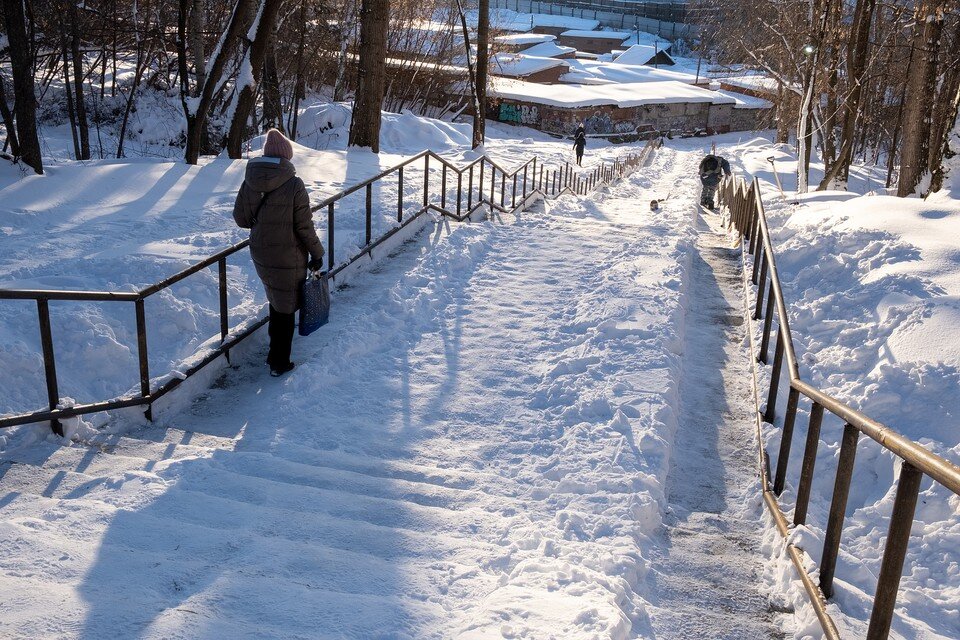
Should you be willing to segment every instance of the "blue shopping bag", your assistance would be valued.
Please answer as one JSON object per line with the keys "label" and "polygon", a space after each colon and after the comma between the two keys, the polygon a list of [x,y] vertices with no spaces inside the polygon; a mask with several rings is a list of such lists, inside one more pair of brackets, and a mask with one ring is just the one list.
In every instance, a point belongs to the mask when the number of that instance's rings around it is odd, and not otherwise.
{"label": "blue shopping bag", "polygon": [[299,335],[304,336],[309,335],[328,322],[330,305],[329,283],[325,272],[314,271],[310,273],[301,286],[301,306],[299,312]]}

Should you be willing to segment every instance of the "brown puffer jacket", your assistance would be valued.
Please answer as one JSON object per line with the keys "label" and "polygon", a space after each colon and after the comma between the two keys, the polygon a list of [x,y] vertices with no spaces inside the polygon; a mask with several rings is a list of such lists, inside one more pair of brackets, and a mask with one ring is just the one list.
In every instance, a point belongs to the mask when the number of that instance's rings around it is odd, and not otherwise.
{"label": "brown puffer jacket", "polygon": [[[298,307],[300,287],[306,276],[308,254],[314,258],[322,258],[324,251],[313,224],[308,197],[303,181],[297,177],[293,164],[285,159],[261,157],[252,159],[247,164],[244,182],[238,194],[233,213],[236,223],[242,228],[250,228],[250,251],[258,274],[264,285],[269,302],[280,313],[294,313]],[[255,222],[253,218],[261,199],[261,194],[267,194]]]}

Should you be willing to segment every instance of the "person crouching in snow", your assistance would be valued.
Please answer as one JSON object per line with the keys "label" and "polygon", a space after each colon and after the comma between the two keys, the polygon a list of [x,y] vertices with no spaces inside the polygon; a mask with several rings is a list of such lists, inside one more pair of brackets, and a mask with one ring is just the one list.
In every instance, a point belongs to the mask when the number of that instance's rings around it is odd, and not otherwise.
{"label": "person crouching in snow", "polygon": [[307,192],[292,163],[293,149],[291,142],[277,129],[267,131],[262,157],[248,160],[244,181],[237,196],[233,214],[238,227],[250,229],[250,252],[258,275],[263,283],[269,303],[269,330],[270,346],[267,361],[273,376],[280,376],[294,368],[290,356],[301,285],[305,280],[307,269],[321,270],[324,250],[314,227]]}
{"label": "person crouching in snow", "polygon": [[576,155],[576,162],[578,166],[582,166],[582,159],[586,143],[585,130],[584,125],[580,124],[575,131],[574,140],[574,147]]}
{"label": "person crouching in snow", "polygon": [[699,168],[699,173],[702,186],[702,191],[700,203],[703,206],[713,210],[715,209],[714,197],[720,182],[723,175],[730,176],[731,172],[729,164],[725,158],[716,155],[708,154],[701,162]]}

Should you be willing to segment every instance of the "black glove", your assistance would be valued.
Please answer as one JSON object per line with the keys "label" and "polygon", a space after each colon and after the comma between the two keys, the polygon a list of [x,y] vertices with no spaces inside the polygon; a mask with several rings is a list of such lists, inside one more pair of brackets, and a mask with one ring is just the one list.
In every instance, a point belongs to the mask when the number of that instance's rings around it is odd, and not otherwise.
{"label": "black glove", "polygon": [[314,258],[309,261],[308,266],[309,271],[317,271],[322,270],[323,266],[323,258]]}

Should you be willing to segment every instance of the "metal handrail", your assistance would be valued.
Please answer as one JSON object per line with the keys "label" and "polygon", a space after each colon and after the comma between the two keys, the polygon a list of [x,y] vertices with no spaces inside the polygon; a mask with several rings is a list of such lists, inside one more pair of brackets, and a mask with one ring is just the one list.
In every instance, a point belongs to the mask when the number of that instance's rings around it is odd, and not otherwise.
{"label": "metal handrail", "polygon": [[[133,292],[0,289],[0,300],[35,300],[37,305],[48,405],[48,409],[0,416],[0,428],[49,420],[55,433],[62,435],[61,419],[131,406],[144,406],[147,419],[152,419],[151,405],[223,354],[229,362],[230,350],[266,323],[266,317],[230,329],[227,294],[227,258],[248,246],[248,239],[220,251],[163,280]],[[505,212],[514,212],[526,207],[531,197],[555,198],[565,194],[584,194],[595,187],[623,176],[644,162],[660,143],[652,141],[638,154],[632,154],[598,165],[586,179],[575,175],[569,163],[560,168],[546,169],[536,155],[511,171],[484,155],[460,167],[430,150],[426,150],[312,205],[311,212],[327,208],[327,273],[334,281],[343,270],[365,257],[371,257],[374,250],[426,213],[431,212],[463,222],[483,207]],[[49,310],[50,300],[100,302],[131,302],[135,305],[140,385],[139,393],[91,403],[61,406]],[[173,377],[154,389],[151,385],[147,354],[146,299],[188,277],[215,265],[218,271],[220,331],[220,344],[187,370],[183,377]],[[334,250],[336,202],[363,189],[367,190],[365,211],[366,235],[364,246],[346,261],[337,263]],[[372,185],[393,175],[398,177],[397,224],[375,239],[372,234],[373,203],[371,196]],[[423,204],[412,213],[404,210],[403,169],[423,160]],[[430,160],[437,162],[441,170],[441,190],[431,192]],[[455,205],[448,208],[448,183],[456,188]],[[484,185],[484,173],[489,169],[489,189]]]}
{"label": "metal handrail", "polygon": [[[725,178],[720,189],[721,202],[727,207],[728,225],[740,235],[744,270],[745,309],[754,308],[749,329],[751,353],[756,356],[755,361],[766,363],[774,315],[778,324],[776,349],[766,407],[761,417],[759,387],[755,377],[754,392],[757,408],[758,443],[764,442],[760,436],[761,420],[774,423],[781,368],[785,356],[789,390],[773,486],[768,483],[768,457],[760,444],[760,475],[764,499],[787,546],[788,551],[827,637],[833,640],[841,636],[826,610],[826,602],[831,596],[859,435],[866,435],[903,460],[867,634],[867,640],[885,640],[889,634],[922,477],[926,475],[960,496],[960,467],[802,379],[798,367],[785,303],[758,180],[754,177],[749,186],[742,177]],[[801,395],[811,401],[810,417],[794,511],[793,526],[805,525],[824,410],[838,417],[845,423],[820,564],[819,589],[813,582],[802,559],[803,550],[788,538],[789,525],[777,498],[784,489],[795,421]],[[761,346],[757,349],[752,320],[764,320]],[[757,286],[755,305],[750,303],[751,283]],[[748,255],[753,255],[752,274],[748,277]],[[767,303],[764,309],[765,288]]]}

